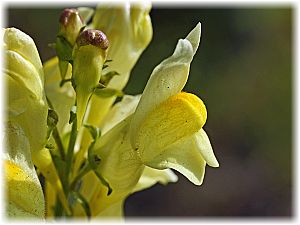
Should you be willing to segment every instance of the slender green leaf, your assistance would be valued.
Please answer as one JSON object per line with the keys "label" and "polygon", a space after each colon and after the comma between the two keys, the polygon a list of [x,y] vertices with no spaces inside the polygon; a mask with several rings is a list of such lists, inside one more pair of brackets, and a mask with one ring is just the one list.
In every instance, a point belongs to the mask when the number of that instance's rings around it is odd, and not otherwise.
{"label": "slender green leaf", "polygon": [[63,61],[68,61],[72,60],[72,52],[73,48],[71,44],[62,36],[57,36],[56,41],[56,52],[59,59]]}
{"label": "slender green leaf", "polygon": [[94,94],[99,97],[104,98],[108,98],[114,96],[120,97],[124,95],[124,93],[120,90],[115,89],[111,88],[100,88],[96,87],[94,91]]}
{"label": "slender green leaf", "polygon": [[93,146],[94,148],[95,140],[94,143],[93,141],[89,147],[88,152],[88,160],[90,165],[97,177],[103,185],[107,187],[108,189],[107,195],[110,195],[112,193],[112,189],[109,184],[106,180],[100,173],[97,169],[101,161],[101,159],[98,155],[94,154],[92,154]]}
{"label": "slender green leaf", "polygon": [[106,86],[107,86],[112,78],[117,75],[121,75],[117,72],[115,71],[110,71],[110,72],[103,74],[102,75],[100,81],[100,83]]}
{"label": "slender green leaf", "polygon": [[76,118],[76,109],[77,111],[76,106],[74,106],[71,108],[70,115],[69,124],[71,124]]}
{"label": "slender green leaf", "polygon": [[58,122],[58,116],[56,112],[52,109],[50,109],[48,110],[47,123],[48,128],[47,133],[47,138],[48,140],[53,130],[56,126]]}
{"label": "slender green leaf", "polygon": [[98,139],[101,135],[101,131],[100,128],[92,126],[92,125],[85,124],[84,127],[88,129],[90,133],[93,138],[94,141]]}
{"label": "slender green leaf", "polygon": [[72,197],[73,197],[75,201],[79,203],[84,210],[89,220],[91,217],[91,210],[89,206],[88,201],[78,192],[73,191],[70,193]]}

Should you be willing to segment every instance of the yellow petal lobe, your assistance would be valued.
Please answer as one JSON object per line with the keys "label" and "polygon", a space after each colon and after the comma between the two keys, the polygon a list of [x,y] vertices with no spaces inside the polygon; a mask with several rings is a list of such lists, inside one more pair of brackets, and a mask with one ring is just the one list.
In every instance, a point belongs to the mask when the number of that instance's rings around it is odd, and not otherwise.
{"label": "yellow petal lobe", "polygon": [[[6,180],[6,186],[8,193],[8,201],[14,204],[17,208],[22,209],[22,211],[26,212],[35,217],[44,218],[44,201],[42,191],[40,187],[34,179],[30,176],[21,168],[16,164],[5,159],[4,164],[4,172]],[[13,214],[13,212],[9,211],[9,214]]]}
{"label": "yellow petal lobe", "polygon": [[142,161],[147,162],[151,161],[152,158],[159,154],[164,148],[181,139],[184,137],[189,136],[201,129],[206,122],[207,114],[206,107],[200,98],[193,94],[182,92],[170,97],[153,110],[149,114],[141,125],[138,133],[137,144],[138,148],[137,149],[141,157]]}

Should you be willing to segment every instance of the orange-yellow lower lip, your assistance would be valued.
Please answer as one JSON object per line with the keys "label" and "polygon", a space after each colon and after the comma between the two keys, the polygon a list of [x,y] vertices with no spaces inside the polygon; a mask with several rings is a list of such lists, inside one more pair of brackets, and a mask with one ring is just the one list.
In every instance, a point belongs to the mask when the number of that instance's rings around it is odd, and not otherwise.
{"label": "orange-yellow lower lip", "polygon": [[206,122],[207,114],[206,108],[202,100],[195,95],[188,93],[182,92],[173,96],[172,96],[152,110],[141,125],[138,134],[138,139],[137,137],[139,147],[145,146],[149,147],[153,149],[161,149],[169,145],[186,136],[191,135],[201,129]]}

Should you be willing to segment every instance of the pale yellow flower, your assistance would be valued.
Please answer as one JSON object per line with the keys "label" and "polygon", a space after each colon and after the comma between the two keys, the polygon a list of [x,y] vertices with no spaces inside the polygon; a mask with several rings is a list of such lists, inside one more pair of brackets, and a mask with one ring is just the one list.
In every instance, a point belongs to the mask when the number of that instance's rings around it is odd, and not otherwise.
{"label": "pale yellow flower", "polygon": [[40,150],[44,147],[46,140],[48,108],[43,90],[43,76],[42,65],[37,50],[33,41],[29,36],[17,29],[14,28],[4,29],[3,38],[3,47],[6,66],[4,70],[4,79],[7,89],[7,107],[5,108],[6,118],[5,133],[4,174],[6,182],[7,200],[7,215],[11,217],[17,217],[28,216],[43,219],[45,206],[43,193],[32,160],[33,156],[39,154]]}
{"label": "pale yellow flower", "polygon": [[145,168],[149,167],[160,170],[171,168],[180,172],[196,185],[200,185],[203,181],[206,163],[214,167],[218,167],[219,165],[215,157],[210,143],[206,134],[202,128],[206,121],[207,114],[205,106],[201,100],[196,96],[192,94],[181,92],[188,78],[190,64],[198,47],[200,39],[200,22],[190,33],[185,39],[180,39],[172,56],[168,58],[156,67],[151,75],[135,111],[131,109],[131,114],[105,133],[95,144],[93,151],[94,156],[98,157],[102,160],[97,169],[102,176],[106,179],[113,191],[111,195],[107,196],[107,188],[103,186],[95,191],[91,199],[91,205],[94,215],[100,213],[111,205],[117,203],[135,190]]}
{"label": "pale yellow flower", "polygon": [[[43,195],[33,164],[36,165],[43,174],[55,187],[63,202],[67,207],[65,198],[62,192],[62,188],[52,161],[49,151],[45,147],[47,140],[47,126],[48,106],[44,91],[44,76],[41,61],[37,50],[33,40],[26,34],[15,28],[8,28],[4,30],[3,42],[4,57],[6,65],[4,72],[4,79],[7,89],[7,104],[5,108],[7,131],[5,141],[7,142],[6,149],[7,153],[6,158],[6,168],[5,173],[8,184],[8,193],[14,193],[17,189],[20,195],[24,190],[23,198],[29,202],[34,198],[38,198],[37,204],[32,207],[37,207],[33,213],[31,208],[26,205],[17,205],[24,210],[29,209],[29,213],[41,216],[41,210],[44,211]],[[18,198],[9,198],[9,210],[13,210],[11,201],[18,201]],[[30,196],[28,192],[32,193],[36,192],[36,196]],[[27,189],[31,185],[33,189]],[[22,215],[23,211],[19,211]]]}

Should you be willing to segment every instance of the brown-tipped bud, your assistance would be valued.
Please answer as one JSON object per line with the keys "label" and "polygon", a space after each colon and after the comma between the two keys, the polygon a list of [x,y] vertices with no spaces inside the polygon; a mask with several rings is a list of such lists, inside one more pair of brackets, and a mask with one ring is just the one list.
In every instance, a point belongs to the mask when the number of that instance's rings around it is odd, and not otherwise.
{"label": "brown-tipped bud", "polygon": [[102,31],[93,29],[88,29],[81,32],[76,41],[77,45],[79,46],[92,45],[100,48],[104,50],[106,50],[109,46],[109,42],[106,36]]}
{"label": "brown-tipped bud", "polygon": [[64,9],[59,18],[60,28],[59,35],[61,35],[67,39],[70,43],[73,46],[79,33],[81,29],[84,25],[84,21],[82,17],[80,15],[78,10],[76,9],[72,9],[66,8],[68,9]]}
{"label": "brown-tipped bud", "polygon": [[69,23],[70,22],[70,18],[74,17],[72,16],[79,17],[79,18],[83,24],[84,22],[84,21],[82,17],[80,15],[78,10],[76,9],[71,8],[71,9],[69,8],[65,8],[67,9],[64,9],[60,16],[59,21],[60,23],[66,27]]}

